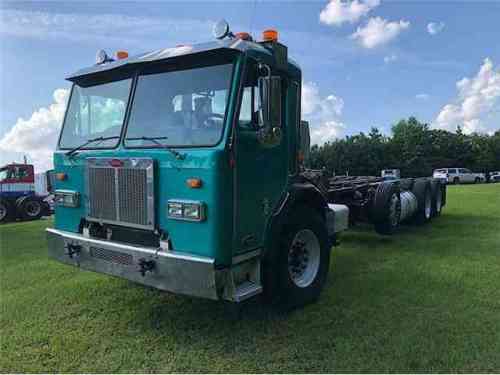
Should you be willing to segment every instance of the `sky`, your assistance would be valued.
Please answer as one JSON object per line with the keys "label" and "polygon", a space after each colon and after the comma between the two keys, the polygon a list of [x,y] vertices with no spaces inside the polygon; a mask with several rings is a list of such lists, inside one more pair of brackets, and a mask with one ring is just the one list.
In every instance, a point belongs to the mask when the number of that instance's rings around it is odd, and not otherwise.
{"label": "sky", "polygon": [[131,55],[156,49],[212,40],[212,25],[224,17],[234,31],[248,31],[258,40],[264,28],[278,29],[280,41],[289,47],[289,56],[299,63],[303,71],[302,104],[302,117],[310,121],[312,141],[317,144],[377,127],[385,134],[390,134],[391,126],[401,119],[414,116],[435,128],[453,131],[459,125],[468,133],[474,132],[491,133],[500,129],[500,1],[396,1],[370,0],[278,1],[253,0],[249,1],[159,2],[0,2],[0,165],[12,161],[21,161],[25,154],[40,172],[51,167],[51,155],[56,143],[70,86],[64,78],[78,69],[94,64],[97,50],[104,49],[110,53],[126,49]]}

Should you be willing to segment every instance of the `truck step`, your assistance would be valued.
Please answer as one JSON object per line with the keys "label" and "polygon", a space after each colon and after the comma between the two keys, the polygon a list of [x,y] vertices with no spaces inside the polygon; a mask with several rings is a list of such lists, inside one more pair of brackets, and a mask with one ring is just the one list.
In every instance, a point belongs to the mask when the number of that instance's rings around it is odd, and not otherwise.
{"label": "truck step", "polygon": [[246,281],[239,285],[238,285],[235,291],[234,296],[234,301],[236,302],[240,302],[258,294],[262,292],[262,286],[254,282],[250,281]]}

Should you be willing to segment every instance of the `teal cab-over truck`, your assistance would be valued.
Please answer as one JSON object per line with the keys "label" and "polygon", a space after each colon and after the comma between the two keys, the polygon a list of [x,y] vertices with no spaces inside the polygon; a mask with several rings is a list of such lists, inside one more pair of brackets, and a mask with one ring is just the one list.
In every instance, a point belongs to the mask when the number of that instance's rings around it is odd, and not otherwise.
{"label": "teal cab-over truck", "polygon": [[68,78],[73,84],[54,160],[56,206],[54,227],[47,230],[49,255],[58,261],[84,269],[116,276],[166,291],[218,300],[239,302],[262,293],[268,299],[287,306],[299,306],[317,299],[327,277],[331,250],[337,232],[347,229],[348,206],[329,204],[324,193],[302,173],[309,146],[309,125],[301,120],[301,69],[287,55],[287,47],[281,44],[275,31],[265,31],[262,41],[256,42],[246,33],[233,34],[224,20],[214,26],[215,41],[203,44],[178,46],[132,57],[120,51],[113,60],[103,50],[97,54],[97,64],[77,72]]}

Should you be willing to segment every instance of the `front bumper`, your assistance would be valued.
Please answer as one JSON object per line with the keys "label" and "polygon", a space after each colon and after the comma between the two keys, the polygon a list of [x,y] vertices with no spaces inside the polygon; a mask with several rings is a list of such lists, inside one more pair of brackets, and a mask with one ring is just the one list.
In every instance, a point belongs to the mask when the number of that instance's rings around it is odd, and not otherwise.
{"label": "front bumper", "polygon": [[225,271],[216,271],[214,259],[169,251],[133,246],[116,242],[91,238],[79,234],[48,228],[47,233],[49,256],[63,263],[94,271],[124,278],[142,284],[154,287],[158,289],[176,293],[218,300],[225,285]]}

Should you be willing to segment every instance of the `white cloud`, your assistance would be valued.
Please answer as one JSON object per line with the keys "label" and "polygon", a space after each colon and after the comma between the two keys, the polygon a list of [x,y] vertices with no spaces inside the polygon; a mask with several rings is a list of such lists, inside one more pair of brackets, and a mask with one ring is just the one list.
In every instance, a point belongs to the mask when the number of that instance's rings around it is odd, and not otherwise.
{"label": "white cloud", "polygon": [[373,48],[387,43],[395,39],[401,32],[410,27],[410,22],[402,20],[398,21],[390,22],[379,17],[373,17],[375,18],[370,18],[366,25],[357,28],[356,32],[351,35],[351,38],[357,40],[364,48]]}
{"label": "white cloud", "polygon": [[384,59],[384,63],[388,64],[394,62],[398,59],[398,56],[394,54],[390,54],[392,55],[385,56]]}
{"label": "white cloud", "polygon": [[[182,19],[130,16],[119,14],[106,14],[58,13],[4,9],[0,14],[0,34],[10,36],[43,39],[65,40],[95,44],[96,42],[106,46],[116,45],[150,47],[152,39],[161,40],[166,44],[173,43],[189,42],[202,39],[207,40],[212,37],[211,30],[213,22],[193,19]],[[179,35],[183,37],[179,41]]]}
{"label": "white cloud", "polygon": [[338,26],[346,22],[353,23],[357,22],[361,17],[366,16],[369,12],[380,4],[380,0],[355,0],[351,1],[335,0],[330,0],[326,7],[320,12],[320,22],[329,25]]}
{"label": "white cloud", "polygon": [[28,156],[35,166],[36,171],[39,172],[52,168],[52,153],[55,148],[67,101],[69,90],[65,89],[56,89],[53,94],[54,103],[47,108],[43,107],[34,112],[28,120],[19,118],[16,123],[4,136],[0,141],[1,164],[12,162],[15,157],[17,161],[21,160],[24,155]]}
{"label": "white cloud", "polygon": [[456,83],[458,94],[453,103],[446,104],[441,110],[434,122],[433,127],[454,131],[457,126],[462,126],[465,133],[480,132],[490,132],[498,129],[498,125],[489,119],[500,110],[500,66],[495,67],[490,59],[486,57],[476,76],[469,78],[463,78]]}
{"label": "white cloud", "polygon": [[429,94],[423,93],[419,93],[421,94],[418,94],[414,97],[418,100],[422,100],[424,101],[429,99],[430,98]]}
{"label": "white cloud", "polygon": [[311,134],[311,144],[317,144],[321,145],[328,141],[331,141],[342,135],[345,125],[340,119],[343,111],[344,101],[340,98],[332,94],[325,97],[321,96],[317,85],[311,82],[305,82],[302,86],[302,113],[305,119],[309,121]]}
{"label": "white cloud", "polygon": [[443,22],[437,22],[439,23],[434,22],[430,22],[427,26],[427,30],[429,34],[434,35],[438,34],[438,33],[442,32],[445,27],[445,23]]}

